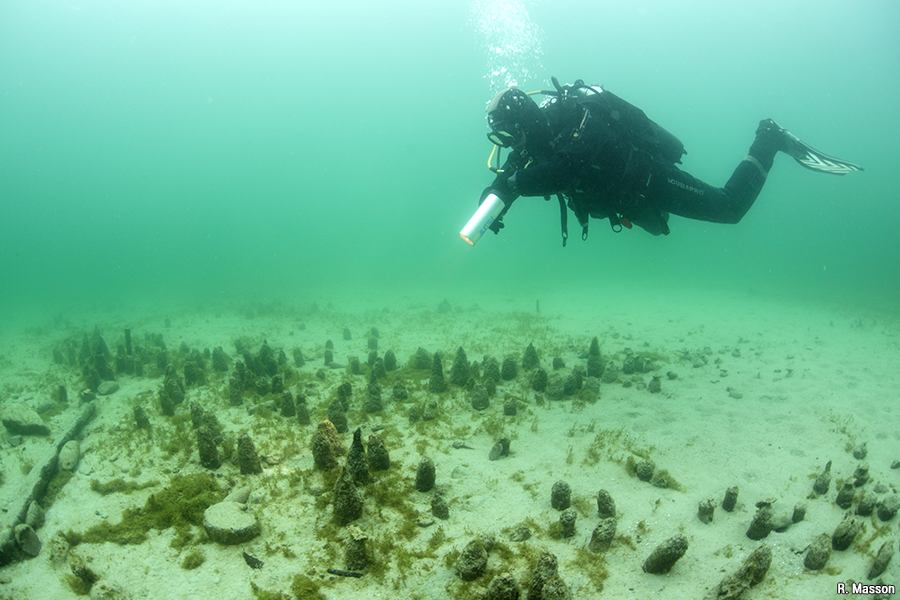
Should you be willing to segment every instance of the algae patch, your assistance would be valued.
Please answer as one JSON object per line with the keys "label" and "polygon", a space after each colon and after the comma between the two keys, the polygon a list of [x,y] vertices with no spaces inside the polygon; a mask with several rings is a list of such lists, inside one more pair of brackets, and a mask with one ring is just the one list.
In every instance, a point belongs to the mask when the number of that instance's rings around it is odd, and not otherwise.
{"label": "algae patch", "polygon": [[112,525],[104,521],[82,533],[69,532],[65,535],[71,544],[112,542],[123,545],[143,543],[147,538],[147,530],[151,529],[162,530],[174,527],[178,535],[176,539],[184,543],[192,538],[190,530],[192,525],[201,526],[205,509],[222,499],[223,494],[212,476],[206,474],[174,475],[163,490],[150,496],[143,507],[123,510],[121,522]]}

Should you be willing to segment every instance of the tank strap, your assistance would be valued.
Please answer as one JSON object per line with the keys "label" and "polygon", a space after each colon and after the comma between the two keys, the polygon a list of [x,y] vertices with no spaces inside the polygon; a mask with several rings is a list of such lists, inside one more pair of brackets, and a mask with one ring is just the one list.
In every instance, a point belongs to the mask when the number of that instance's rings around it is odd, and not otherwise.
{"label": "tank strap", "polygon": [[557,198],[559,202],[560,210],[560,217],[562,241],[562,246],[566,247],[568,237],[567,224],[567,209],[566,202],[562,194],[557,194]]}

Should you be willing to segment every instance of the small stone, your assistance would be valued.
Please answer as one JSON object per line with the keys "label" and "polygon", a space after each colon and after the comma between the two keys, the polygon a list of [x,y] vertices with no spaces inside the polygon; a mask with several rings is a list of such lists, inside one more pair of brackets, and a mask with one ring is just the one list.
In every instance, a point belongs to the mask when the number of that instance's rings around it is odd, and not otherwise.
{"label": "small stone", "polygon": [[648,391],[652,393],[661,393],[661,380],[659,376],[653,376],[651,380],[648,384]]}
{"label": "small stone", "polygon": [[793,514],[784,513],[774,513],[769,522],[770,531],[782,532],[786,531],[794,522],[792,519]]}
{"label": "small stone", "polygon": [[58,466],[60,470],[69,471],[74,471],[77,467],[80,456],[80,448],[77,440],[70,440],[64,445],[60,451],[58,459]]}
{"label": "small stone", "polygon": [[614,518],[616,515],[616,510],[615,503],[608,491],[601,489],[598,493],[597,503],[598,509],[598,514],[600,518]]}
{"label": "small stone", "polygon": [[24,403],[5,403],[0,411],[0,419],[9,432],[13,434],[28,435],[50,435],[50,428],[45,424],[37,412]]}
{"label": "small stone", "polygon": [[663,574],[669,572],[674,565],[685,553],[688,548],[688,539],[683,535],[678,535],[667,540],[657,547],[644,562],[642,571],[653,574]]}
{"label": "small stone", "polygon": [[24,553],[30,556],[37,556],[42,548],[42,544],[33,528],[26,523],[20,523],[14,527],[14,534],[17,544]]}
{"label": "small stone", "polygon": [[531,531],[529,527],[525,525],[520,525],[514,530],[510,536],[510,540],[514,542],[521,542],[530,539],[531,535]]}
{"label": "small stone", "polygon": [[471,581],[479,577],[484,573],[487,563],[488,555],[483,543],[476,539],[468,543],[459,556],[455,565],[455,569],[460,578],[466,581]]}
{"label": "small stone", "polygon": [[112,394],[119,390],[119,384],[114,381],[104,381],[98,386],[97,391],[98,395],[104,396]]}
{"label": "small stone", "polygon": [[39,504],[35,501],[31,501],[26,512],[25,523],[27,524],[36,530],[40,528],[44,522],[45,512]]}
{"label": "small stone", "polygon": [[655,464],[649,460],[641,460],[635,464],[635,475],[642,481],[648,482],[652,479],[655,469]]}
{"label": "small stone", "polygon": [[568,483],[564,481],[558,481],[553,484],[551,492],[551,504],[552,508],[561,511],[568,509],[571,504],[571,489]]}
{"label": "small stone", "polygon": [[247,503],[253,488],[249,486],[245,486],[243,487],[235,488],[228,494],[224,500],[243,504]]}
{"label": "small stone", "polygon": [[260,535],[260,529],[256,518],[240,504],[233,502],[223,501],[207,508],[203,516],[203,526],[212,540],[222,544],[231,545],[244,543]]}
{"label": "small stone", "polygon": [[569,507],[564,510],[560,516],[559,520],[561,528],[562,536],[564,538],[574,537],[576,530],[577,511],[573,508]]}
{"label": "small stone", "polygon": [[806,555],[804,559],[804,565],[807,569],[814,570],[821,570],[826,564],[832,552],[832,544],[831,537],[824,533],[816,537],[809,547]]}
{"label": "small stone", "polygon": [[415,488],[420,492],[428,492],[434,487],[436,478],[435,464],[428,458],[423,458],[420,462],[417,468]]}
{"label": "small stone", "polygon": [[705,524],[709,524],[714,519],[714,512],[717,506],[717,502],[713,499],[706,499],[708,500],[701,501],[698,508],[698,518]]}
{"label": "small stone", "polygon": [[594,529],[589,545],[589,550],[596,553],[603,552],[608,550],[615,536],[617,525],[616,519],[610,517],[602,520]]}
{"label": "small stone", "polygon": [[854,448],[852,452],[853,456],[858,460],[863,460],[867,455],[867,443],[863,442]]}
{"label": "small stone", "polygon": [[791,519],[793,523],[797,523],[803,521],[805,518],[807,508],[804,503],[799,503],[795,505],[793,510]]}

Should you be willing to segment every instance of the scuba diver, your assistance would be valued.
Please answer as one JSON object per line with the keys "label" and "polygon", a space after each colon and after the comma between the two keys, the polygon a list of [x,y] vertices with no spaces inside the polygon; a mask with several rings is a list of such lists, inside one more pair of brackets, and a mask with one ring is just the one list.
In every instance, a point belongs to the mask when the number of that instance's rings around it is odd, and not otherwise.
{"label": "scuba diver", "polygon": [[[738,223],[758,197],[778,151],[786,153],[809,170],[839,175],[863,170],[860,166],[816,151],[770,119],[761,120],[750,150],[721,189],[705,183],[676,167],[686,152],[680,140],[650,119],[641,110],[600,87],[587,85],[581,80],[562,86],[555,77],[551,78],[556,90],[539,92],[547,97],[539,106],[523,91],[513,86],[499,93],[489,105],[487,118],[491,130],[487,137],[495,145],[487,164],[497,177],[482,194],[479,209],[459,235],[473,245],[488,228],[497,233],[505,226],[502,219],[518,196],[558,197],[564,247],[567,239],[567,208],[572,210],[582,228],[582,240],[587,238],[589,218],[608,219],[615,232],[637,225],[654,235],[669,235],[669,214],[716,223]],[[494,167],[494,155],[506,147],[510,153],[501,167],[499,153]]]}

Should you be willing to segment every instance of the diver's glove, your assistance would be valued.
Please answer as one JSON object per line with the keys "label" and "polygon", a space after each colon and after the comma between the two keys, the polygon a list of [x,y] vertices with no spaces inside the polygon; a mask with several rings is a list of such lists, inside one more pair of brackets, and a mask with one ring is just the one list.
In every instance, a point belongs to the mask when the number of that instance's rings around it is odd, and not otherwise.
{"label": "diver's glove", "polygon": [[510,175],[499,174],[491,186],[484,190],[479,201],[479,206],[482,204],[488,195],[493,194],[499,197],[504,203],[504,208],[498,216],[489,227],[495,234],[499,233],[500,229],[504,228],[503,218],[518,195],[514,190],[515,172]]}
{"label": "diver's glove", "polygon": [[[489,194],[494,194],[504,200],[504,204],[506,204],[506,200],[500,194],[495,187],[491,186],[485,188],[481,195],[478,204],[480,207]],[[504,226],[502,220],[502,216],[506,211],[505,207],[499,216],[487,227],[497,235]]]}
{"label": "diver's glove", "polygon": [[[509,207],[517,195],[513,190],[510,180],[514,181],[515,173],[510,174],[512,175],[506,176],[503,174],[499,175],[492,184],[486,191],[488,193],[493,193],[502,199],[506,206]],[[488,194],[483,194],[483,199]]]}
{"label": "diver's glove", "polygon": [[[499,179],[491,186],[485,188],[479,200],[479,207],[484,201],[488,195],[493,194],[499,197],[503,202],[505,206],[498,216],[488,227],[492,231],[496,234],[505,226],[502,220],[504,216],[517,196],[510,191],[505,179]],[[498,187],[498,181],[502,183]]]}

